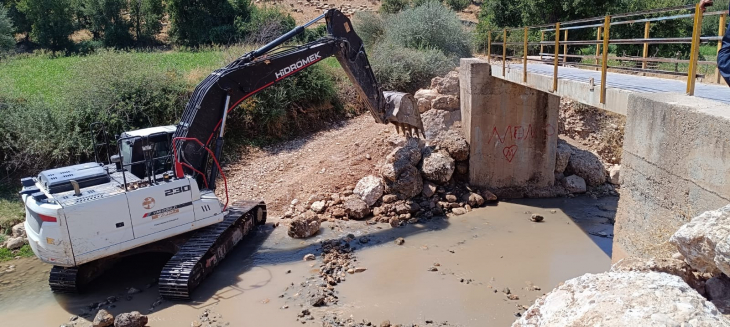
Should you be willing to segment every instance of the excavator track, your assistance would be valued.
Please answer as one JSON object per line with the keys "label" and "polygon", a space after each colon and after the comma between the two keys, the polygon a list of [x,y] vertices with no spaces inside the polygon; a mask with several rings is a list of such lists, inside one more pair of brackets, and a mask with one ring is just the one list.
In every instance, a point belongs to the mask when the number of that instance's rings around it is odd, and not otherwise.
{"label": "excavator track", "polygon": [[159,293],[164,299],[183,300],[189,299],[192,292],[213,270],[224,258],[237,243],[252,230],[254,226],[264,224],[266,220],[266,208],[264,202],[240,201],[231,206],[228,213],[222,222],[198,230],[182,245],[180,249],[166,264],[163,268],[159,280]]}
{"label": "excavator track", "polygon": [[49,281],[49,285],[53,293],[78,293],[79,291],[77,283],[79,270],[79,267],[67,267],[53,266],[50,272]]}

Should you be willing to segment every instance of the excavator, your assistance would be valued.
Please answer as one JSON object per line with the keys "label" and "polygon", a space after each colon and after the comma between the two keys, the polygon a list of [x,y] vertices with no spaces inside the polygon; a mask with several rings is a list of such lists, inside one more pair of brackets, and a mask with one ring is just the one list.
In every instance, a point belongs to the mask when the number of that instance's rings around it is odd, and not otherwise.
{"label": "excavator", "polygon": [[[330,56],[338,60],[376,121],[384,124],[393,123],[399,132],[416,137],[423,127],[414,99],[410,94],[382,91],[369,64],[362,41],[355,32],[349,18],[337,9],[329,9],[313,20],[288,32],[260,48],[244,55],[205,78],[195,89],[177,125],[154,127],[121,133],[115,143],[105,142],[108,151],[112,144],[119,154],[106,155],[107,162],[99,159],[98,144],[94,143],[96,161],[43,171],[35,177],[22,178],[21,196],[26,210],[25,228],[33,253],[43,261],[53,265],[49,279],[51,291],[59,293],[76,293],[123,257],[146,252],[161,252],[173,255],[163,267],[158,280],[159,293],[165,299],[189,299],[192,292],[251,230],[266,222],[266,204],[260,201],[240,201],[229,203],[227,180],[220,164],[227,114],[249,97]],[[297,46],[283,46],[320,19],[325,19],[327,34],[318,40]],[[215,192],[217,179],[223,179],[225,199],[219,199]]]}

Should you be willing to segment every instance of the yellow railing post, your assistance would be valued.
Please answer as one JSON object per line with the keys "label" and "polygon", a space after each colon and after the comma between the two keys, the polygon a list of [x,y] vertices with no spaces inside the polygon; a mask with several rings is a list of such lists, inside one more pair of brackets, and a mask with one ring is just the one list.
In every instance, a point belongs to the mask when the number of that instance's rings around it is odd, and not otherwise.
{"label": "yellow railing post", "polygon": [[507,39],[507,29],[504,29],[503,34],[503,45],[502,64],[502,75],[505,79],[506,77],[506,59]]}
{"label": "yellow railing post", "polygon": [[687,86],[687,95],[694,95],[695,84],[696,78],[697,65],[699,51],[699,47],[703,14],[700,7],[699,2],[695,7],[695,11],[694,20],[690,59],[688,75]]}
{"label": "yellow railing post", "polygon": [[[646,69],[647,67],[647,62],[646,60],[648,56],[649,45],[648,43],[644,43],[643,48],[643,54],[642,69]],[[650,22],[646,21],[645,24],[644,34],[644,38],[647,39],[649,38],[650,26]]]}
{"label": "yellow railing post", "polygon": [[542,55],[544,52],[544,45],[542,43],[544,40],[545,31],[541,31],[541,37],[540,54],[540,60],[542,60]]}
{"label": "yellow railing post", "polygon": [[[596,55],[595,61],[595,65],[599,65],[599,61],[598,56],[602,53],[600,52],[601,46],[601,45],[597,43],[596,46],[596,50],[595,57]],[[601,39],[601,35],[602,27],[598,27],[597,32],[597,39],[595,40],[600,41]]]}
{"label": "yellow railing post", "polygon": [[[726,14],[722,13],[720,17],[719,22],[719,26],[718,35],[719,35],[721,39],[725,35],[726,21]],[[719,70],[716,66],[715,73],[715,75],[716,83],[720,83],[721,79],[721,76],[719,72]],[[717,53],[718,55],[722,45],[722,41],[723,40],[718,40],[717,47]]]}
{"label": "yellow railing post", "polygon": [[488,63],[491,64],[491,31],[489,31],[488,34],[487,51],[487,53]]}
{"label": "yellow railing post", "polygon": [[567,28],[564,32],[564,41],[566,41],[566,42],[563,47],[563,66],[565,66],[567,62],[568,47],[567,43],[568,39],[568,31]]}
{"label": "yellow railing post", "polygon": [[523,83],[527,83],[527,62],[528,42],[528,29],[526,26],[524,29],[524,40],[523,61]]}
{"label": "yellow railing post", "polygon": [[610,35],[610,28],[611,16],[605,16],[603,31],[604,35],[603,36],[602,63],[601,76],[600,103],[605,105],[606,91],[606,85],[608,62],[608,47]]}
{"label": "yellow railing post", "polygon": [[558,60],[559,52],[560,30],[560,23],[558,22],[555,26],[555,35],[554,58],[554,64],[553,87],[553,92],[557,92],[558,82],[558,66],[559,58]]}

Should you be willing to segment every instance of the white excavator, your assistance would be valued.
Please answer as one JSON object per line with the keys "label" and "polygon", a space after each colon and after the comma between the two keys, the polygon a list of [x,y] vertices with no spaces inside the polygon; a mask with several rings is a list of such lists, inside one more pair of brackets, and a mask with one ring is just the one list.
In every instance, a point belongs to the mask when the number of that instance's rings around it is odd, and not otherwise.
{"label": "white excavator", "polygon": [[[189,299],[192,292],[237,243],[255,227],[266,222],[266,205],[258,200],[229,203],[226,180],[219,163],[227,114],[247,98],[327,57],[335,56],[353,83],[377,122],[395,124],[398,131],[415,136],[424,129],[413,98],[410,94],[381,91],[371,69],[361,40],[354,31],[350,20],[338,10],[330,9],[317,18],[288,32],[261,48],[246,54],[208,76],[195,89],[178,124],[174,126],[155,127],[122,133],[116,141],[117,154],[100,160],[95,141],[96,162],[82,164],[43,171],[36,177],[23,178],[20,193],[26,209],[25,226],[32,250],[42,261],[53,265],[48,281],[53,292],[75,293],[122,257],[144,252],[165,252],[173,255],[160,272],[159,291],[161,296],[168,299]],[[279,47],[324,17],[328,35],[307,44],[287,48]],[[225,184],[225,199],[220,199],[214,194],[219,173]]]}

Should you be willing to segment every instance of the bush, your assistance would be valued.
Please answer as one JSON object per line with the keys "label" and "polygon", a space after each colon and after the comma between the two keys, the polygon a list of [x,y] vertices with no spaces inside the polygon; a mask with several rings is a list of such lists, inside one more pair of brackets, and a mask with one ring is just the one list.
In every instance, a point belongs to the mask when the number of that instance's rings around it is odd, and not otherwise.
{"label": "bush", "polygon": [[437,1],[429,1],[418,7],[408,9],[388,19],[386,27],[386,36],[390,43],[416,49],[438,49],[448,56],[467,57],[471,56],[470,44],[472,37],[462,26],[456,14]]}
{"label": "bush", "polygon": [[381,13],[394,14],[399,12],[405,9],[409,6],[409,0],[383,0],[381,6],[379,10]]}
{"label": "bush", "polygon": [[240,22],[247,22],[251,11],[251,3],[246,0],[170,0],[166,2],[171,23],[169,34],[175,43],[188,46],[196,46],[230,40],[235,42],[236,38],[229,34]]}
{"label": "bush", "polygon": [[421,50],[407,48],[387,42],[378,44],[371,52],[370,59],[376,77],[381,87],[387,90],[394,90],[413,93],[420,88],[427,87],[432,77],[444,75],[456,65],[458,59],[454,57],[450,58],[445,55],[439,50],[435,49]]}
{"label": "bush", "polygon": [[453,10],[459,12],[467,8],[468,6],[471,2],[470,0],[445,0],[446,4]]}
{"label": "bush", "polygon": [[380,15],[370,12],[356,12],[353,22],[355,29],[360,37],[366,45],[372,45],[380,41],[385,34],[385,21]]}
{"label": "bush", "polygon": [[296,27],[296,21],[288,14],[283,12],[275,7],[253,7],[251,13],[250,18],[246,21],[238,20],[236,23],[239,34],[246,43],[257,44],[264,44],[272,41],[283,34]]}

